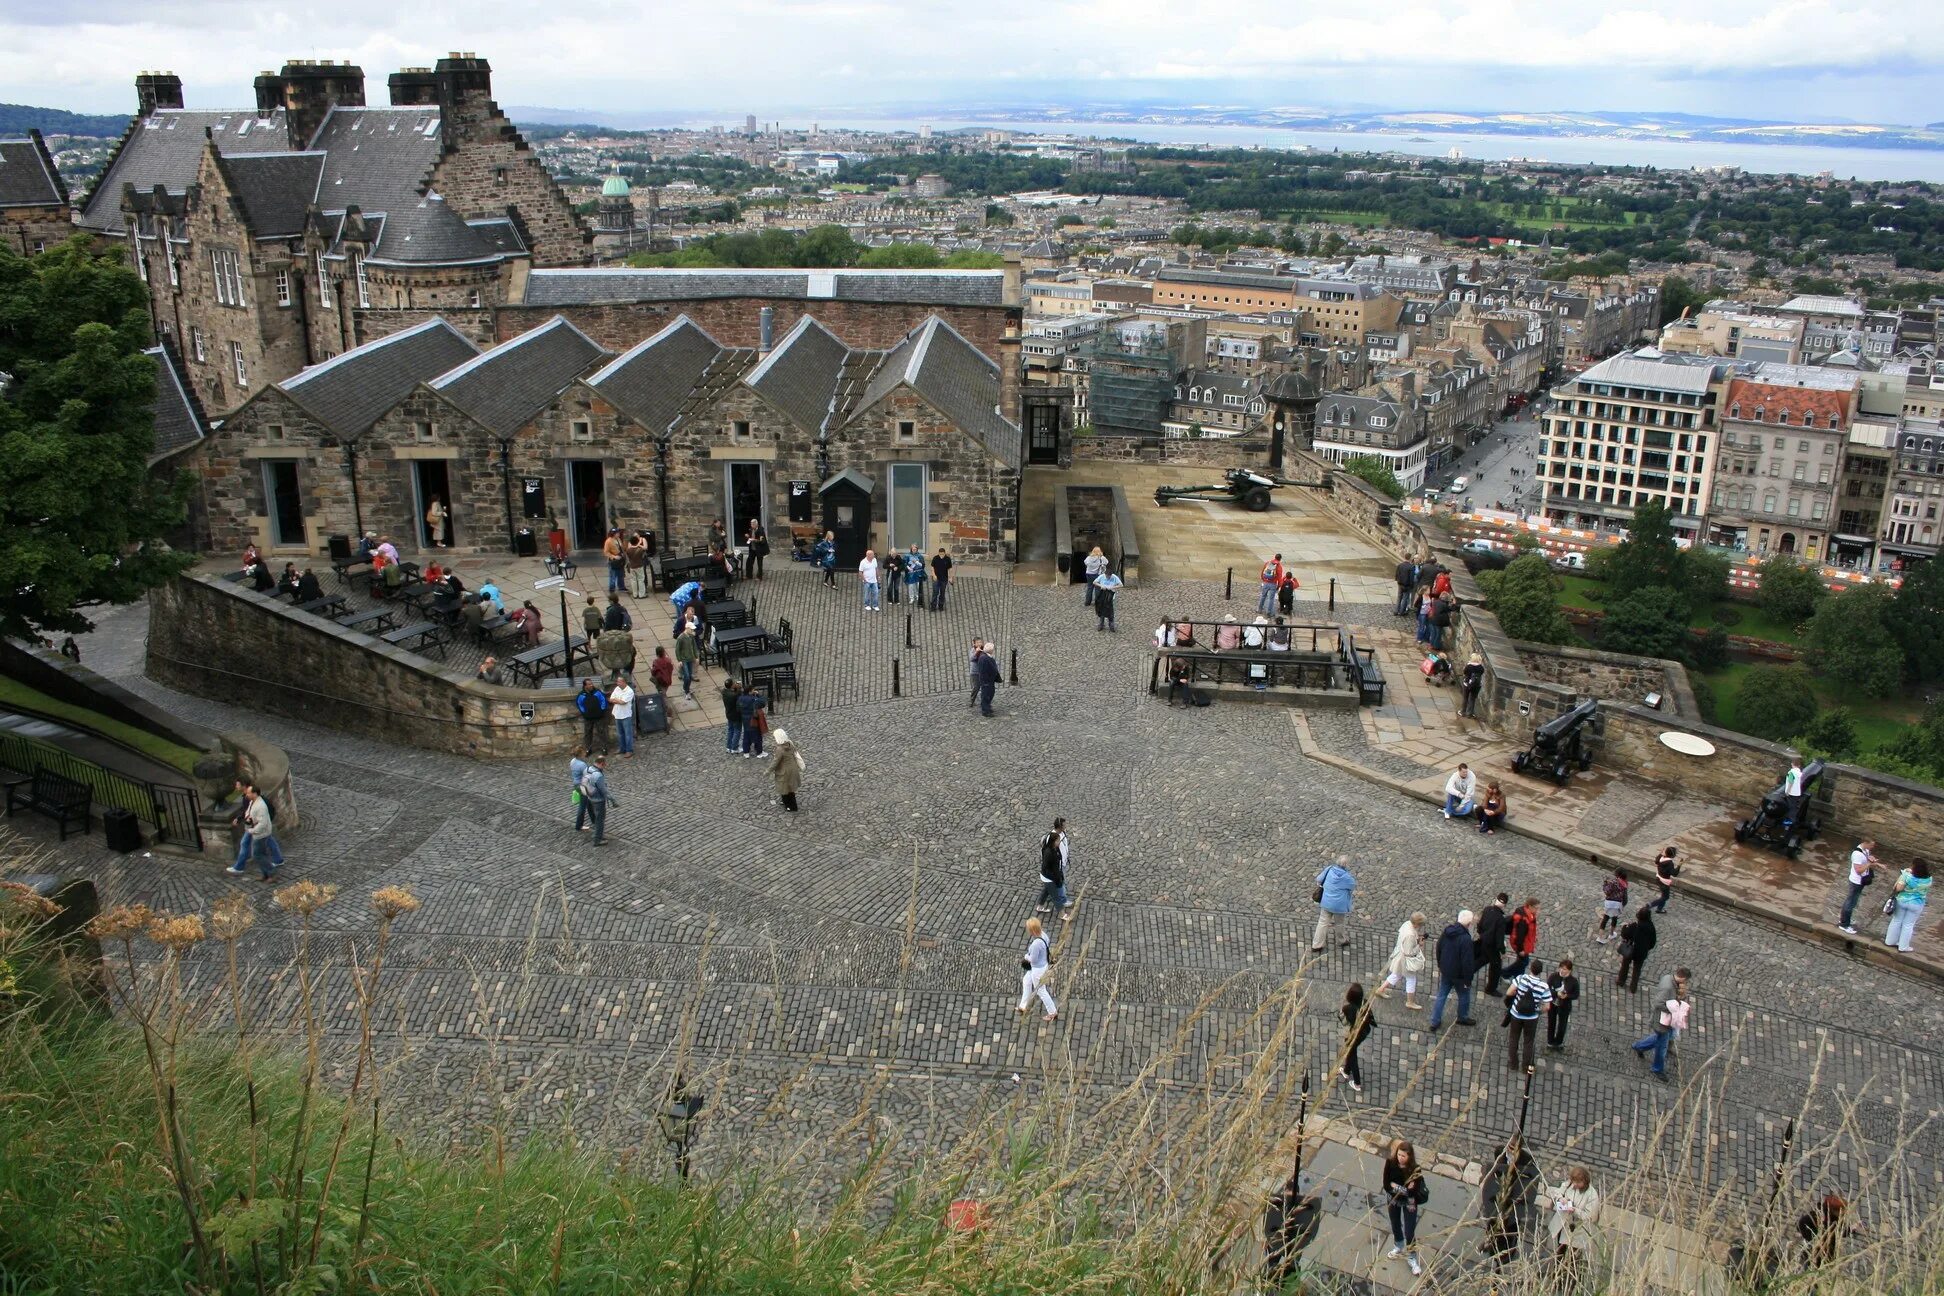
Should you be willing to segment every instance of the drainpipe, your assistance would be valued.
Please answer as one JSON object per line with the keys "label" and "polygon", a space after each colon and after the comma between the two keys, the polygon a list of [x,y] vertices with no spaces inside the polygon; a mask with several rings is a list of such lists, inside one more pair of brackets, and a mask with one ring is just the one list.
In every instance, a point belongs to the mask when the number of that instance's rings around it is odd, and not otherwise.
{"label": "drainpipe", "polygon": [[670,531],[668,504],[668,437],[656,439],[656,462],[655,466],[662,548],[665,553],[674,553],[672,538]]}
{"label": "drainpipe", "polygon": [[362,519],[360,495],[357,476],[357,438],[347,438],[343,443],[345,462],[351,490],[354,513],[355,536],[361,537],[366,533]]}
{"label": "drainpipe", "polygon": [[501,459],[500,463],[502,476],[504,505],[506,514],[507,536],[509,552],[517,552],[517,542],[515,534],[513,499],[510,480],[510,458],[511,438],[500,437]]}

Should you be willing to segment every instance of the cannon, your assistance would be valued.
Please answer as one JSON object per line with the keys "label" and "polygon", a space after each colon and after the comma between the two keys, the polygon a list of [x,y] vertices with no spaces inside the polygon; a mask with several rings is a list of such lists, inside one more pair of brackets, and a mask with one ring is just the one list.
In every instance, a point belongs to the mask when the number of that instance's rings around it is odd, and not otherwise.
{"label": "cannon", "polygon": [[1813,840],[1820,834],[1821,822],[1812,814],[1814,793],[1826,770],[1826,761],[1816,758],[1803,768],[1802,796],[1791,799],[1784,791],[1787,782],[1780,783],[1764,795],[1754,814],[1737,825],[1734,834],[1737,842],[1754,841],[1778,850],[1794,859],[1805,841]]}
{"label": "cannon", "polygon": [[1566,784],[1575,768],[1581,771],[1590,769],[1592,756],[1586,745],[1585,730],[1597,713],[1597,700],[1589,698],[1572,709],[1537,727],[1528,748],[1512,758],[1513,771],[1542,776],[1548,772],[1561,787]]}
{"label": "cannon", "polygon": [[1280,487],[1316,484],[1258,473],[1244,468],[1227,470],[1223,482],[1196,486],[1163,486],[1155,489],[1156,504],[1164,507],[1174,499],[1207,499],[1233,501],[1252,513],[1264,511],[1269,507],[1272,491]]}

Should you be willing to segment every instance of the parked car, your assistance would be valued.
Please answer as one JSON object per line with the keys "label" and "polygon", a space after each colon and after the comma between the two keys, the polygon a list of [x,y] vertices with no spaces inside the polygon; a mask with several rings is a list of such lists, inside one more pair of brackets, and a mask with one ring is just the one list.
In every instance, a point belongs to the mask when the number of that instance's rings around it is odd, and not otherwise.
{"label": "parked car", "polygon": [[1490,553],[1497,552],[1500,546],[1492,540],[1481,538],[1474,538],[1463,542],[1459,547],[1462,552],[1477,553]]}
{"label": "parked car", "polygon": [[1585,553],[1577,551],[1572,551],[1560,555],[1553,560],[1553,564],[1556,568],[1568,570],[1583,571],[1586,565]]}

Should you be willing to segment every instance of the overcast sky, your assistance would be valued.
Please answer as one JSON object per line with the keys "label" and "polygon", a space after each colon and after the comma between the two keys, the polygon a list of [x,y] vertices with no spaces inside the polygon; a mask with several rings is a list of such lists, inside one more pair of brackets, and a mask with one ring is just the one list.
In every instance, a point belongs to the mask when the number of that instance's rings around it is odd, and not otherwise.
{"label": "overcast sky", "polygon": [[1937,42],[1939,0],[1620,0],[1598,6],[1567,0],[1412,0],[1396,5],[1164,0],[723,0],[677,6],[661,0],[584,0],[556,6],[508,0],[298,8],[220,0],[9,0],[0,7],[0,100],[101,112],[130,110],[134,72],[159,67],[183,76],[189,108],[248,106],[253,74],[293,57],[350,59],[365,68],[370,98],[382,103],[387,73],[462,48],[490,58],[500,103],[600,110],[789,116],[890,103],[930,105],[1125,101],[1394,108],[1669,110],[1712,115],[1923,122],[1944,119],[1944,45]]}

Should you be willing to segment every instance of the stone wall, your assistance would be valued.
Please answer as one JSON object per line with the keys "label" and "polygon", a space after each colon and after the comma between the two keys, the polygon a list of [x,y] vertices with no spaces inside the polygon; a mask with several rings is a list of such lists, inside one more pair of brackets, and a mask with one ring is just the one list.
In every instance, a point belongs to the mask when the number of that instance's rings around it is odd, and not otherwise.
{"label": "stone wall", "polygon": [[1515,648],[1529,678],[1561,686],[1580,696],[1631,704],[1640,703],[1650,692],[1662,695],[1662,714],[1699,719],[1700,712],[1689,684],[1685,667],[1679,662],[1570,647],[1521,643]]}
{"label": "stone wall", "polygon": [[151,591],[146,671],[150,678],[186,692],[407,746],[484,758],[528,758],[569,752],[581,733],[571,693],[485,686],[463,674],[213,577],[191,575]]}
{"label": "stone wall", "polygon": [[586,265],[591,235],[574,212],[573,205],[491,97],[483,60],[472,60],[479,65],[475,76],[463,68],[451,68],[451,92],[442,105],[441,132],[446,147],[427,184],[445,197],[465,220],[512,216],[527,238],[535,266]]}
{"label": "stone wall", "polygon": [[77,231],[71,222],[67,208],[16,207],[0,210],[0,242],[24,256],[55,248],[74,236]]}
{"label": "stone wall", "polygon": [[1100,461],[1171,463],[1206,466],[1217,469],[1242,468],[1266,470],[1270,446],[1266,438],[1245,437],[1223,438],[1180,438],[1157,436],[1129,436],[1097,434],[1071,437],[1071,458],[1073,462]]}

